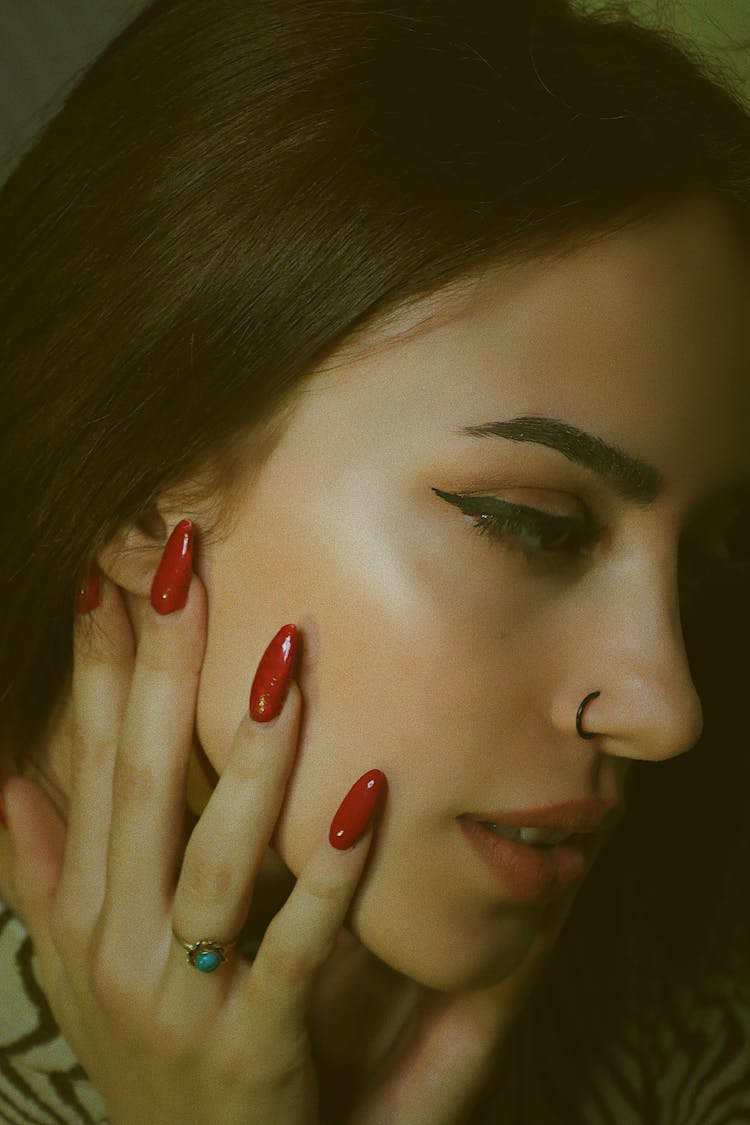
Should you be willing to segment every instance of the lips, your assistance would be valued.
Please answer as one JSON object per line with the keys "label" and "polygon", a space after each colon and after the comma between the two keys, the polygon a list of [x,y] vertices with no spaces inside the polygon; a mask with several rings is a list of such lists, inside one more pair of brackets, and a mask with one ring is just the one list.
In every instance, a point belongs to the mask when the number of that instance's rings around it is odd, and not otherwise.
{"label": "lips", "polygon": [[464,817],[479,823],[492,824],[514,828],[530,827],[554,829],[578,835],[582,835],[611,830],[624,814],[624,806],[616,799],[605,801],[592,797],[585,797],[552,805],[521,810],[517,809],[493,810],[465,813]]}
{"label": "lips", "polygon": [[547,848],[542,848],[508,840],[496,835],[469,817],[459,817],[458,822],[464,841],[470,845],[470,855],[478,856],[482,861],[482,867],[491,877],[486,885],[492,895],[496,894],[499,887],[502,897],[520,903],[553,901],[568,896],[580,885],[594,861],[601,839],[594,833]]}

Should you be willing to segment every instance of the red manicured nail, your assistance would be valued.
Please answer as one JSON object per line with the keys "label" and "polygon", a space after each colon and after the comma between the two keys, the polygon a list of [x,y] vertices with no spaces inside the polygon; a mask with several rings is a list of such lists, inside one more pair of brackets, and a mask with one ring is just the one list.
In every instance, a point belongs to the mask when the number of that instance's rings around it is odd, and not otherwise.
{"label": "red manicured nail", "polygon": [[249,707],[251,717],[258,722],[266,722],[276,717],[281,711],[288,692],[289,682],[296,650],[297,630],[295,625],[287,624],[280,629],[266,649],[259,663],[251,689]]}
{"label": "red manicured nail", "polygon": [[178,523],[169,537],[151,587],[151,603],[156,612],[165,615],[183,608],[186,604],[192,571],[193,525],[190,520],[184,519]]}
{"label": "red manicured nail", "polygon": [[100,572],[96,563],[92,562],[88,575],[84,582],[80,584],[76,592],[74,603],[75,611],[81,615],[89,613],[100,605]]}
{"label": "red manicured nail", "polygon": [[380,793],[387,791],[387,780],[384,773],[376,768],[366,773],[352,786],[339,807],[332,821],[329,833],[329,841],[332,846],[340,850],[345,850],[357,843],[366,830],[375,809]]}
{"label": "red manicured nail", "polygon": [[5,828],[7,828],[7,822],[4,803],[0,793],[0,824]]}

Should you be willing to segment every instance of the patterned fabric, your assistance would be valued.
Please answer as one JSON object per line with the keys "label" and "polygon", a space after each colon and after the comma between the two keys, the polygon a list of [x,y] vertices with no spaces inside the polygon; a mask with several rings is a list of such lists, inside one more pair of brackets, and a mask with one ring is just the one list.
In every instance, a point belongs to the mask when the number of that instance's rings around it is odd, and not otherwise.
{"label": "patterned fabric", "polygon": [[[0,1122],[16,1125],[107,1125],[108,1120],[103,1102],[59,1031],[40,986],[37,965],[30,936],[21,922],[0,903]],[[251,958],[257,950],[256,942],[243,945],[242,953]]]}
{"label": "patterned fabric", "polygon": [[560,939],[564,949],[556,971],[545,982],[523,1012],[502,1056],[498,1074],[498,1092],[483,1105],[482,1125],[741,1125],[750,1122],[750,954],[742,928],[717,919],[714,943],[696,975],[678,971],[671,951],[632,951],[616,959],[607,943],[597,952]]}
{"label": "patterned fabric", "polygon": [[107,1122],[103,1103],[57,1028],[40,986],[31,939],[21,922],[0,905],[0,1121],[20,1125],[87,1125]]}
{"label": "patterned fabric", "polygon": [[[675,980],[656,963],[646,962],[624,969],[628,979],[612,998],[591,995],[593,975],[589,955],[566,949],[563,972],[551,976],[522,1013],[499,1062],[497,1091],[477,1106],[476,1125],[739,1125],[750,1122],[750,975],[748,950],[737,957],[737,938],[729,932],[721,937],[727,955],[715,957],[697,980]],[[30,937],[21,923],[0,905],[0,1121],[16,1125],[106,1125],[104,1105],[57,1029],[40,987]]]}

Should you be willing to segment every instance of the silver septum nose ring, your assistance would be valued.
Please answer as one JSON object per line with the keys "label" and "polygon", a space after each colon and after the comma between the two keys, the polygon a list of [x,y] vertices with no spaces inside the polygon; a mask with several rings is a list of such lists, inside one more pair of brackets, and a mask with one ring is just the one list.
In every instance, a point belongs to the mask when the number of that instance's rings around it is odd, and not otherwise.
{"label": "silver septum nose ring", "polygon": [[581,703],[578,709],[576,717],[576,729],[578,734],[582,739],[589,740],[597,737],[597,732],[585,732],[582,728],[581,721],[584,710],[589,701],[599,696],[602,693],[599,691],[594,691],[586,696]]}

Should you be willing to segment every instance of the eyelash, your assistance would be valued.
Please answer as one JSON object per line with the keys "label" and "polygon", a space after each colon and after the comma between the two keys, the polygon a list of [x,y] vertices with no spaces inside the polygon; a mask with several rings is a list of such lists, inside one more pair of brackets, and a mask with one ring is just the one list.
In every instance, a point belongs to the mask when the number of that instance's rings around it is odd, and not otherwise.
{"label": "eyelash", "polygon": [[[481,517],[484,522],[473,523],[472,528],[475,534],[488,535],[491,541],[507,547],[513,542],[527,558],[559,556],[569,559],[579,556],[594,542],[602,529],[590,518],[583,520],[562,516],[553,516],[536,509],[488,497],[459,496],[434,489],[437,494],[452,503],[466,514]],[[538,541],[536,546],[523,543],[523,535]],[[548,545],[543,545],[546,537]]]}
{"label": "eyelash", "polygon": [[[433,489],[437,494],[452,503],[467,515],[479,516],[483,521],[472,523],[473,534],[489,536],[490,541],[508,549],[518,548],[528,562],[558,559],[561,564],[582,556],[596,541],[604,528],[590,517],[582,520],[564,516],[556,516],[522,505],[517,505],[491,497],[462,496]],[[750,558],[734,558],[718,559],[697,554],[688,560],[684,559],[684,581],[695,589],[699,588],[706,582],[734,575],[750,576]],[[535,547],[523,542],[523,535],[539,540]],[[545,537],[553,539],[553,545],[542,546]]]}

